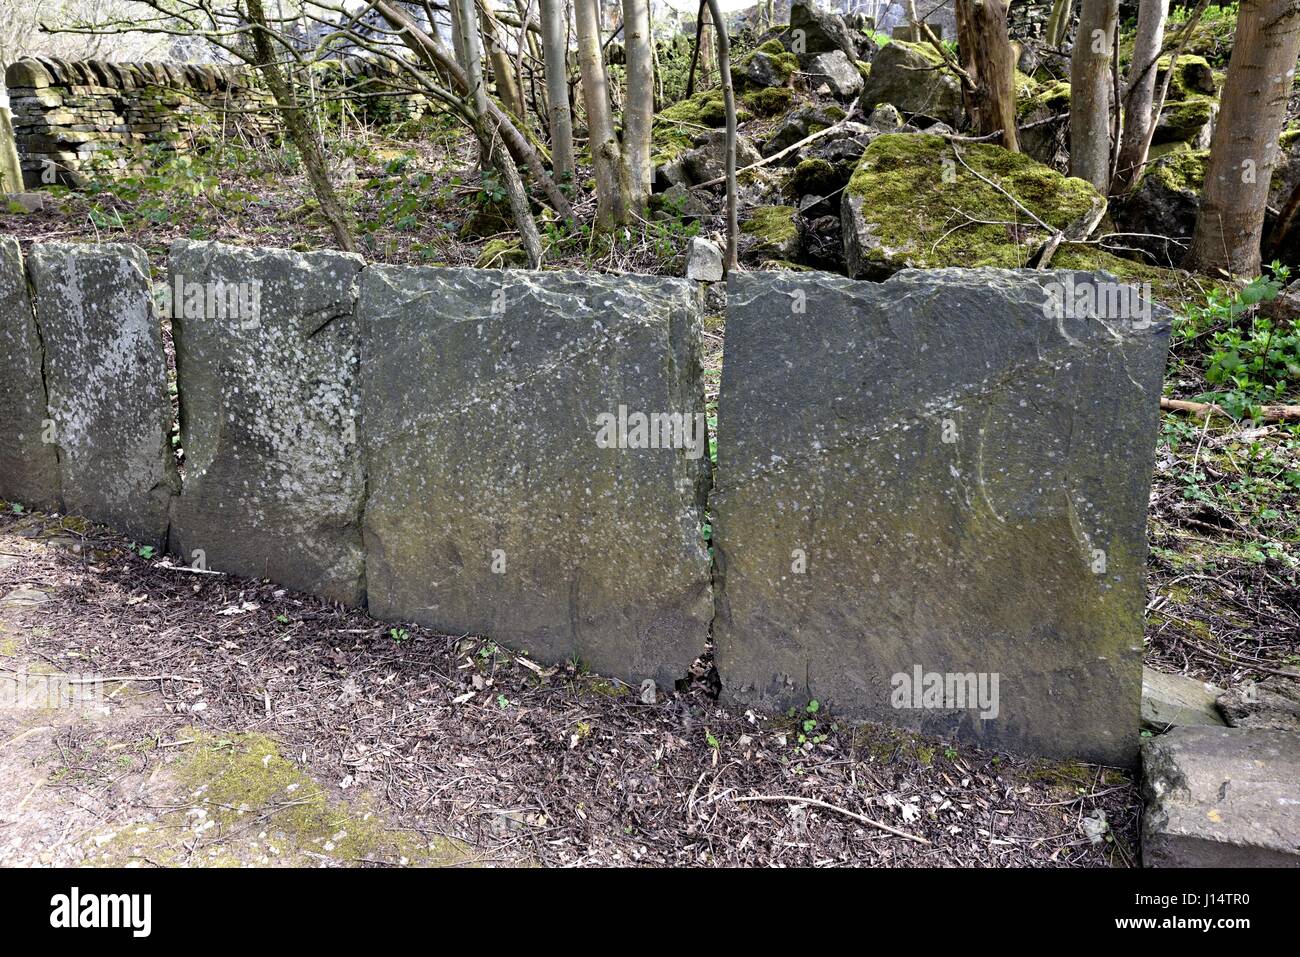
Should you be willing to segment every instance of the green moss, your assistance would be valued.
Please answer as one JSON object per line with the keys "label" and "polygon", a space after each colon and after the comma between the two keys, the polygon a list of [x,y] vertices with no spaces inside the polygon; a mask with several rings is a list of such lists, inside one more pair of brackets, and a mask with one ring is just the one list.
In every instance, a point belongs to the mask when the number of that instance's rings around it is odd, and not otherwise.
{"label": "green moss", "polygon": [[475,264],[479,268],[505,268],[513,266],[526,266],[528,262],[527,255],[519,243],[514,240],[498,238],[490,241],[485,245]]}
{"label": "green moss", "polygon": [[787,52],[780,40],[773,38],[760,45],[756,50],[761,52],[776,56],[779,56]]}
{"label": "green moss", "polygon": [[1017,113],[1021,118],[1042,110],[1049,113],[1062,113],[1067,112],[1070,104],[1070,84],[1064,81],[1054,80],[1043,84],[1037,84],[1028,98],[1020,98],[1021,87],[1017,86]]}
{"label": "green moss", "polygon": [[797,239],[797,227],[795,222],[796,210],[790,206],[779,205],[757,207],[751,211],[749,218],[741,225],[741,232],[758,238],[763,248],[775,250],[784,248]]}
{"label": "green moss", "polygon": [[[704,129],[722,128],[726,123],[726,113],[723,93],[719,88],[695,94],[666,108],[657,115],[652,135],[653,149],[652,163],[659,165],[670,161],[694,146],[694,137]],[[747,121],[752,115],[737,107],[737,123]]]}
{"label": "green moss", "polygon": [[1149,174],[1155,177],[1167,188],[1174,191],[1199,194],[1203,187],[1206,167],[1209,154],[1208,150],[1193,151],[1184,144],[1178,144],[1177,148],[1169,152],[1148,167]]}
{"label": "green moss", "polygon": [[842,180],[831,163],[822,158],[810,158],[801,161],[795,168],[788,185],[790,195],[795,196],[811,195],[828,196],[842,185]]}
{"label": "green moss", "polygon": [[662,119],[690,123],[705,127],[716,128],[725,125],[726,119],[724,97],[720,88],[697,93],[666,108],[659,114]]}
{"label": "green moss", "polygon": [[[769,59],[782,83],[789,83],[790,79],[799,70],[799,62],[797,56],[781,47],[779,52],[772,52],[762,47],[739,59],[731,64],[731,74],[734,85],[739,88],[753,85],[746,75],[747,68],[755,58],[761,56]],[[777,41],[768,41],[765,47]]]}
{"label": "green moss", "polygon": [[[1001,192],[956,161],[951,145],[941,137],[918,134],[884,134],[873,140],[863,155],[846,189],[851,197],[861,197],[861,215],[880,246],[863,252],[893,267],[902,259],[917,267],[974,266],[1018,267],[1047,236]],[[987,180],[994,181],[1054,229],[1062,229],[1089,210],[1100,199],[1095,189],[1083,180],[1066,177],[1020,153],[1014,153],[990,144],[971,144],[961,150],[965,163]]]}
{"label": "green moss", "polygon": [[1197,280],[1182,271],[1152,266],[1112,254],[1093,245],[1062,244],[1050,263],[1054,268],[1085,270],[1105,270],[1121,280],[1138,284],[1150,283],[1153,299],[1176,310],[1189,300],[1203,300],[1207,281],[1203,276]]}
{"label": "green moss", "polygon": [[941,65],[944,61],[941,55],[928,43],[915,43],[908,41],[893,39],[890,44],[914,51],[934,65]]}
{"label": "green moss", "polygon": [[871,70],[871,64],[868,62],[860,60],[855,60],[855,65],[858,71],[864,80],[864,81],[870,78]]}
{"label": "green moss", "polygon": [[1215,98],[1205,95],[1193,95],[1182,101],[1169,104],[1162,116],[1163,127],[1160,132],[1161,139],[1165,141],[1183,141],[1190,140],[1197,136],[1211,120],[1216,103]]}
{"label": "green moss", "polygon": [[[1181,100],[1201,93],[1192,86],[1192,78],[1196,74],[1212,70],[1205,57],[1196,55],[1184,55],[1179,57],[1178,66],[1170,83],[1169,100]],[[1172,56],[1165,56],[1159,59],[1157,66],[1157,77],[1162,78],[1164,73],[1168,71]]]}
{"label": "green moss", "polygon": [[273,863],[279,865],[314,866],[323,858],[346,862],[382,862],[431,866],[468,863],[468,847],[445,837],[427,841],[412,831],[393,829],[364,797],[341,801],[282,756],[274,740],[259,734],[242,734],[221,738],[191,728],[179,736],[195,740],[167,769],[189,804],[167,813],[151,824],[125,828],[105,845],[105,862],[120,864],[143,858],[160,865],[195,864],[222,866]]}
{"label": "green moss", "polygon": [[772,116],[786,112],[792,104],[794,92],[790,87],[771,87],[757,90],[745,94],[742,99],[746,106],[759,116]]}

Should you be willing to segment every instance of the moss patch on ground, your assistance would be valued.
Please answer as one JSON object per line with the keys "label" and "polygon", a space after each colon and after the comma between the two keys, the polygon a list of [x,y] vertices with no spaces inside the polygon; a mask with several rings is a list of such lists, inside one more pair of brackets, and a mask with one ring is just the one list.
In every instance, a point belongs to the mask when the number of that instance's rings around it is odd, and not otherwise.
{"label": "moss patch on ground", "polygon": [[194,741],[167,767],[184,802],[153,822],[128,825],[104,843],[104,860],[94,861],[121,864],[143,860],[160,865],[243,866],[318,866],[324,863],[442,866],[470,863],[469,847],[442,836],[429,840],[415,831],[392,829],[365,797],[342,801],[282,756],[274,740],[259,734],[239,734],[224,738],[191,729],[181,736]]}

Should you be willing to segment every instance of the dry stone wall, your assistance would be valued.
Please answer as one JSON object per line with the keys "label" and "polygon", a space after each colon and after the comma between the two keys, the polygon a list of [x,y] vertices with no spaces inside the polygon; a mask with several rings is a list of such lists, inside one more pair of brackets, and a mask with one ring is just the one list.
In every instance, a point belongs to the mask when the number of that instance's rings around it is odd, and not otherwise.
{"label": "dry stone wall", "polygon": [[[713,642],[725,699],[769,711],[808,704],[986,747],[1131,765],[1137,756],[1145,523],[1168,317],[1105,274],[979,270],[908,271],[882,284],[796,274],[750,274],[732,278],[720,414],[718,482],[713,486],[704,416],[700,290],[682,279],[366,265],[354,256],[177,243],[158,300],[172,314],[184,472],[177,481],[160,325],[149,298],[143,252],[132,247],[35,244],[24,263],[12,242],[0,245],[0,398],[0,494],[107,522],[191,565],[269,579],[369,610],[377,618],[490,637],[549,664],[576,659],[611,677],[668,685]],[[701,529],[712,516],[713,562]]]}
{"label": "dry stone wall", "polygon": [[[98,166],[108,172],[134,167],[142,150],[184,151],[191,146],[191,135],[207,125],[228,134],[238,131],[254,136],[270,135],[280,126],[268,110],[273,101],[251,68],[231,65],[152,63],[119,63],[97,60],[70,61],[52,58],[27,58],[11,63],[4,76],[13,115],[13,130],[27,187],[55,184],[84,186],[89,168]],[[343,92],[374,94],[384,91],[385,67],[357,58],[318,63],[312,70],[324,98]],[[356,101],[361,112],[392,118],[414,115],[424,109],[424,97],[403,94],[390,96],[365,96]]]}

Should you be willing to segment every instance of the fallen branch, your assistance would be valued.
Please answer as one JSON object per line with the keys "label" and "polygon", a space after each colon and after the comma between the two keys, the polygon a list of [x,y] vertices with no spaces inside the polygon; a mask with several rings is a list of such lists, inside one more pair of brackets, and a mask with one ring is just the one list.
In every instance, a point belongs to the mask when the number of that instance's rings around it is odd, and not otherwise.
{"label": "fallen branch", "polygon": [[[1205,403],[1160,397],[1160,409],[1168,411],[1184,412],[1195,415],[1215,415],[1232,418],[1226,410],[1214,403]],[[1300,421],[1300,405],[1275,405],[1262,407],[1259,419],[1268,422],[1283,422]]]}
{"label": "fallen branch", "polygon": [[1062,230],[1055,232],[1030,261],[1036,261],[1036,268],[1042,270],[1047,269],[1062,241],[1077,242],[1085,241],[1102,220],[1108,208],[1108,200],[1102,196],[1099,202],[1093,204],[1088,211],[1070,223]]}
{"label": "fallen branch", "polygon": [[202,684],[202,679],[171,675],[149,675],[147,676],[113,676],[73,679],[69,679],[66,683],[75,685],[90,684],[105,682],[150,682],[167,680]]}
{"label": "fallen branch", "polygon": [[894,835],[923,844],[929,845],[931,842],[919,836],[906,832],[856,813],[820,800],[799,796],[774,795],[764,796],[735,797],[731,800],[738,802],[790,802],[807,804],[835,812]]}

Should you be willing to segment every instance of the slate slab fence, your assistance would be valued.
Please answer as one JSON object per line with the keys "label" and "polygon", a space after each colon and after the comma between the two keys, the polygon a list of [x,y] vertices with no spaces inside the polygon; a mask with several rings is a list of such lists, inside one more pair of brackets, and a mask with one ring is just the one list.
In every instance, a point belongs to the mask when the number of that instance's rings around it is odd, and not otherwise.
{"label": "slate slab fence", "polygon": [[[610,677],[671,687],[702,653],[714,654],[726,702],[772,712],[817,701],[832,713],[892,724],[979,746],[1132,765],[1138,748],[1145,520],[1169,317],[1103,274],[982,270],[904,272],[881,284],[786,272],[732,277],[714,473],[710,462],[701,361],[701,295],[696,284],[673,278],[367,265],[356,256],[178,242],[156,287],[139,248],[36,243],[25,258],[11,238],[0,241],[0,498],[103,521],[187,564],[274,581],[400,621],[488,637],[549,664],[575,659]],[[158,311],[170,320],[176,362],[169,372]]]}

